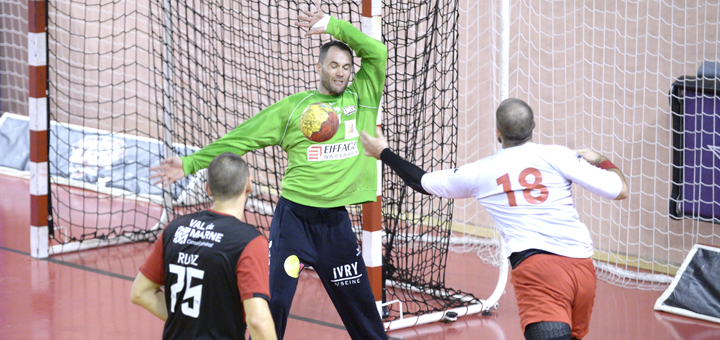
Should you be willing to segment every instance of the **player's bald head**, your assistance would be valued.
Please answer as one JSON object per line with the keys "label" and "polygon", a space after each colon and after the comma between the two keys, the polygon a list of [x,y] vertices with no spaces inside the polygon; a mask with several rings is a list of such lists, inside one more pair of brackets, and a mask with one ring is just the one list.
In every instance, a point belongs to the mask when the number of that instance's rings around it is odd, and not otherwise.
{"label": "player's bald head", "polygon": [[525,142],[531,139],[533,130],[535,126],[534,121],[534,115],[530,106],[522,100],[515,98],[508,98],[500,103],[496,112],[496,121],[497,127],[502,135],[504,140],[517,143]]}

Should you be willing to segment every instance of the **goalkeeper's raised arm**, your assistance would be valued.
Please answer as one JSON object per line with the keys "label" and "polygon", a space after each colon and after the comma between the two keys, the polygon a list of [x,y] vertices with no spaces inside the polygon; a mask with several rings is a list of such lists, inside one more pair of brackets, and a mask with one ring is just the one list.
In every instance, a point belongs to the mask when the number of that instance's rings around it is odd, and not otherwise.
{"label": "goalkeeper's raised arm", "polygon": [[[217,155],[228,151],[241,155],[250,151],[274,145],[280,145],[288,154],[290,168],[296,168],[297,161],[306,158],[307,143],[302,139],[296,141],[291,123],[295,122],[304,108],[316,101],[332,103],[342,116],[340,129],[346,133],[339,133],[334,139],[357,140],[359,131],[374,131],[385,82],[388,50],[382,42],[368,36],[348,22],[334,18],[320,10],[319,1],[315,5],[315,11],[309,10],[298,16],[296,26],[308,29],[306,36],[311,36],[327,33],[340,41],[331,41],[322,45],[315,67],[319,77],[316,91],[307,91],[288,96],[263,110],[231,131],[221,138],[187,157],[170,157],[162,161],[160,165],[150,168],[152,183],[167,186],[207,166]],[[353,51],[360,59],[360,69],[355,73],[352,55]],[[302,171],[295,171],[292,176],[311,175]],[[352,161],[357,166],[371,164],[365,161]],[[368,177],[366,182],[375,185],[375,181]],[[352,95],[353,101],[342,99]],[[373,194],[367,196],[369,201],[375,198]],[[350,82],[354,73],[354,81]]]}
{"label": "goalkeeper's raised arm", "polygon": [[[362,32],[350,23],[335,18],[322,12],[319,7],[319,3],[316,3],[317,12],[306,11],[303,15],[298,16],[297,26],[307,28],[306,36],[328,33],[337,39],[347,44],[361,60],[361,68],[355,75],[355,79],[346,90],[357,92],[361,101],[366,101],[365,106],[378,107],[384,88],[387,64],[387,47],[380,41],[372,38]],[[326,90],[331,94],[338,94],[345,90],[347,83],[334,86],[327,86],[332,84],[321,83],[317,90]],[[318,73],[323,74],[323,64],[326,59],[327,50],[321,49],[317,67]],[[352,72],[353,64],[348,71]]]}

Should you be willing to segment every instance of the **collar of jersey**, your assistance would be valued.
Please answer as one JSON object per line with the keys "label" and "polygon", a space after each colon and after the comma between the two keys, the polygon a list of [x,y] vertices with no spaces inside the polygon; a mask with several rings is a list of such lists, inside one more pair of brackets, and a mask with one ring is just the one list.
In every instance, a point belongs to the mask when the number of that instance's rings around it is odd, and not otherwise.
{"label": "collar of jersey", "polygon": [[211,209],[208,209],[208,211],[216,214],[227,216],[233,216],[233,215],[226,213]]}
{"label": "collar of jersey", "polygon": [[330,102],[340,98],[342,95],[342,94],[335,96],[331,95],[321,94],[319,91],[315,90],[315,96],[319,99],[324,102]]}

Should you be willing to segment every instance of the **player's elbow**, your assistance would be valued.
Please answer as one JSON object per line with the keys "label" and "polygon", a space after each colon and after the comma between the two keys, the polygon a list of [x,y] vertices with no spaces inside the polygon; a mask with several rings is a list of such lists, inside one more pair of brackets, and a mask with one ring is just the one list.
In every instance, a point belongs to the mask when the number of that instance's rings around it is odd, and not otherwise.
{"label": "player's elbow", "polygon": [[150,298],[153,293],[152,287],[150,285],[144,284],[146,282],[144,276],[140,276],[143,274],[138,274],[138,276],[131,286],[130,295],[130,301],[135,304],[144,307],[147,305]]}
{"label": "player's elbow", "polygon": [[143,295],[134,285],[131,288],[130,297],[130,301],[134,304],[139,305],[143,305],[142,301],[144,300]]}
{"label": "player's elbow", "polygon": [[371,52],[367,56],[363,57],[374,60],[378,67],[382,68],[383,71],[385,71],[387,66],[388,55],[389,55],[387,46],[379,40],[372,39],[372,47],[367,50]]}
{"label": "player's elbow", "polygon": [[407,183],[408,186],[417,192],[422,194],[425,195],[432,195],[426,191],[422,186],[421,184],[409,183]]}
{"label": "player's elbow", "polygon": [[629,190],[628,186],[624,183],[623,182],[623,187],[621,191],[614,200],[622,200],[626,199],[629,195]]}
{"label": "player's elbow", "polygon": [[622,172],[621,172],[619,168],[611,168],[607,170],[614,173],[618,176],[618,177],[622,186],[620,193],[613,199],[616,200],[621,200],[626,199],[629,195],[629,187],[626,179]]}
{"label": "player's elbow", "polygon": [[613,199],[616,200],[622,200],[626,199],[629,195],[628,192],[622,192],[615,198]]}
{"label": "player's elbow", "polygon": [[257,334],[263,334],[274,333],[274,328],[275,330],[273,319],[269,313],[263,313],[259,315],[257,314],[247,314],[246,317],[247,327],[252,330]]}
{"label": "player's elbow", "polygon": [[388,56],[388,50],[385,44],[381,43],[382,47],[378,49],[379,51],[379,55],[380,59],[385,60],[387,60]]}

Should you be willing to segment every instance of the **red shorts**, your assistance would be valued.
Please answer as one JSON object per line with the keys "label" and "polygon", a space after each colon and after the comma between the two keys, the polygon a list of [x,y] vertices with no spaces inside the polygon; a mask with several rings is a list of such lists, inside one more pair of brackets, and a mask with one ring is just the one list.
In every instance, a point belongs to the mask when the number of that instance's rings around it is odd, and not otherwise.
{"label": "red shorts", "polygon": [[548,254],[538,254],[525,259],[520,265],[511,271],[511,282],[514,288],[520,315],[523,333],[527,325],[543,321],[564,322],[570,325],[572,330],[572,337],[582,339],[588,332],[595,294],[596,286],[596,279],[595,268],[591,259],[580,259]]}

